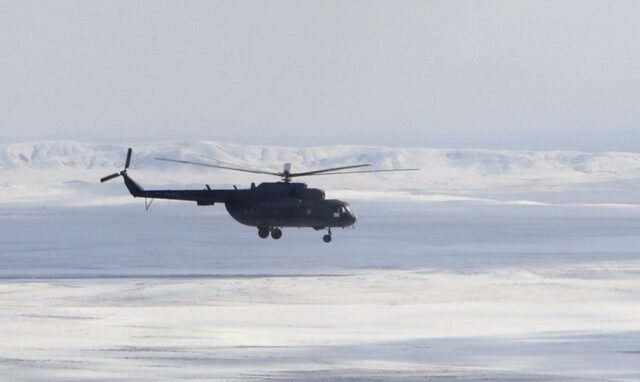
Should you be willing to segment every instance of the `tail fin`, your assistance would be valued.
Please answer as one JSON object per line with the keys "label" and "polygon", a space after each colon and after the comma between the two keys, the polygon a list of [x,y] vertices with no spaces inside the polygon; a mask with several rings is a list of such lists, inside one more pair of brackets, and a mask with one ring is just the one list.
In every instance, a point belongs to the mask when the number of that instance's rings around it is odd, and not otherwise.
{"label": "tail fin", "polygon": [[144,189],[136,182],[125,173],[122,175],[124,179],[124,182],[130,193],[135,197],[144,197]]}

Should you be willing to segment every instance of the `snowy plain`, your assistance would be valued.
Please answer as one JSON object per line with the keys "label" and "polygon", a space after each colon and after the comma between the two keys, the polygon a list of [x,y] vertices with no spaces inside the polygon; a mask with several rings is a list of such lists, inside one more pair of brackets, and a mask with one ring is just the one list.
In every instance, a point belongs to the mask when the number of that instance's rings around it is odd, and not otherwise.
{"label": "snowy plain", "polygon": [[191,203],[156,201],[147,212],[142,201],[131,198],[119,179],[102,185],[96,179],[122,169],[126,147],[73,142],[31,142],[0,146],[0,379],[21,381],[224,380],[555,381],[638,381],[640,372],[640,154],[423,149],[346,146],[303,148],[244,146],[210,142],[162,142],[135,147],[130,175],[147,187],[239,187],[272,179],[154,161],[154,156],[228,163],[274,170],[291,161],[295,171],[365,162],[377,168],[420,167],[421,172],[312,178],[302,180],[327,191],[327,197],[348,200],[359,215],[355,229],[336,230],[332,244],[322,243],[320,231],[288,229],[280,241],[258,239],[255,229],[234,223],[222,206],[199,207]]}

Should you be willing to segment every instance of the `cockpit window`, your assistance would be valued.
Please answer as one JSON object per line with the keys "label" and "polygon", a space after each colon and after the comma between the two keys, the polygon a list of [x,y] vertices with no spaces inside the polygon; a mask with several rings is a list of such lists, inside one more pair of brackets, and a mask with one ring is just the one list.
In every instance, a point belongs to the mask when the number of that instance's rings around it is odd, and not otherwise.
{"label": "cockpit window", "polygon": [[337,218],[343,215],[349,214],[348,213],[348,207],[342,206],[338,206],[333,209],[333,217]]}

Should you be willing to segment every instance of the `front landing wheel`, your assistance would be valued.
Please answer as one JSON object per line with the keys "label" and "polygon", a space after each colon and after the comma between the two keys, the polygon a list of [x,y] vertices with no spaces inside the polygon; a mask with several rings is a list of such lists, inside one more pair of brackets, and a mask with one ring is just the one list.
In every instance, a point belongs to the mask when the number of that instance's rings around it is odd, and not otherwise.
{"label": "front landing wheel", "polygon": [[329,234],[327,234],[323,236],[323,240],[326,244],[327,243],[331,242],[332,238],[333,237]]}

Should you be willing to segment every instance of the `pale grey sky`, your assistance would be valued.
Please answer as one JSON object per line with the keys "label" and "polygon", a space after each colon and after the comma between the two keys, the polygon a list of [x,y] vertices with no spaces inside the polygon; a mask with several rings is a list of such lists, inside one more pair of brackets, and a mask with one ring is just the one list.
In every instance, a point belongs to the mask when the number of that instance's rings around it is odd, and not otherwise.
{"label": "pale grey sky", "polygon": [[406,146],[610,150],[640,151],[640,1],[539,0],[531,1],[118,1],[0,1],[0,142],[36,139],[62,139],[128,141],[171,139],[204,139],[289,145],[332,144],[384,144]]}

